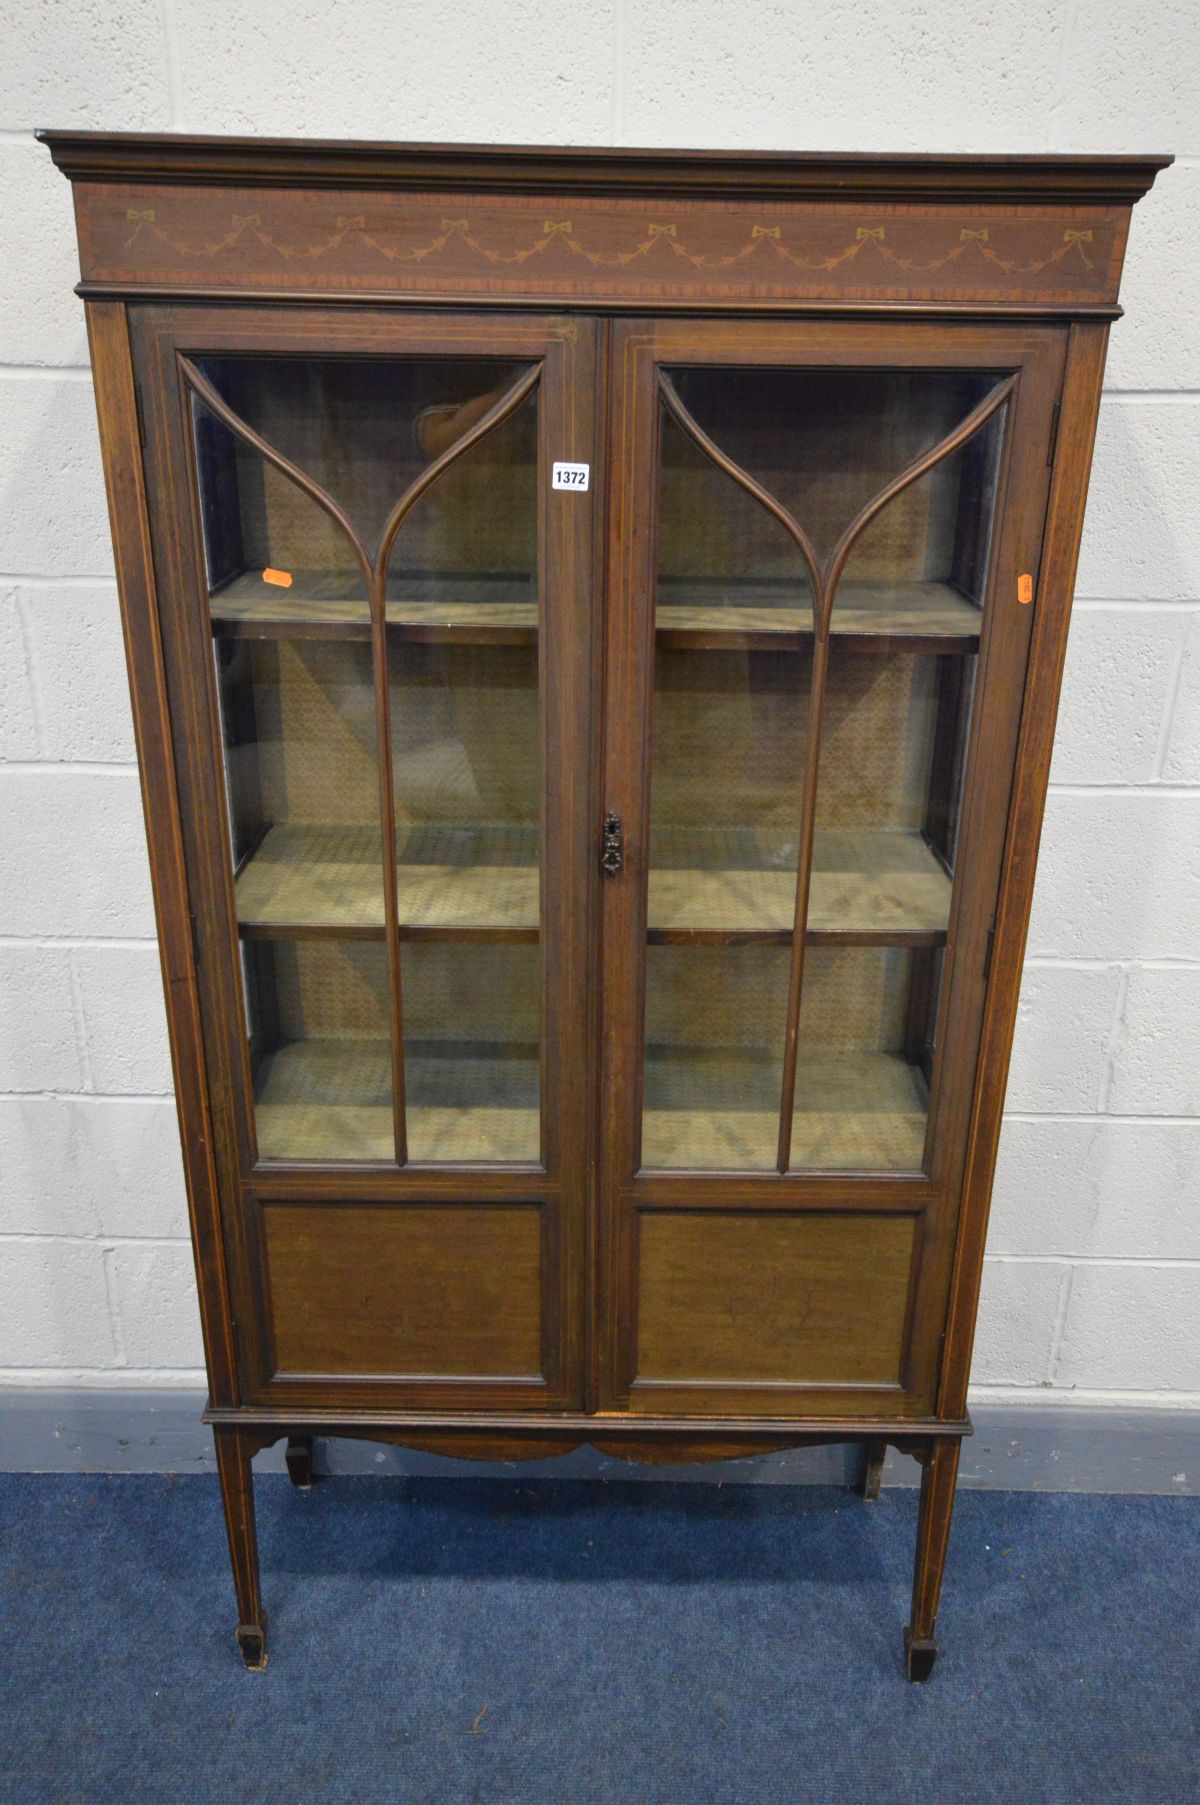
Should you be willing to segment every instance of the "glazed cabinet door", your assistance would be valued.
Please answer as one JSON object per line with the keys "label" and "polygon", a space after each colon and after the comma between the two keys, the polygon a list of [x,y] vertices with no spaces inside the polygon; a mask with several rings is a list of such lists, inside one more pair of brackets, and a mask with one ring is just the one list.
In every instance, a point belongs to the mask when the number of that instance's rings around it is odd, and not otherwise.
{"label": "glazed cabinet door", "polygon": [[747,322],[627,322],[614,331],[611,467],[614,486],[604,801],[613,851],[604,885],[605,1008],[598,1394],[608,1407],[677,1415],[915,1417],[933,1413],[942,1333],[1047,494],[1052,412],[1062,376],[1062,336],[1053,328]]}
{"label": "glazed cabinet door", "polygon": [[135,343],[167,668],[195,926],[226,1254],[236,1299],[243,1401],[536,1410],[581,1404],[590,916],[595,890],[590,734],[592,493],[551,487],[555,462],[594,463],[594,326],[562,318],[180,308],[135,309]]}

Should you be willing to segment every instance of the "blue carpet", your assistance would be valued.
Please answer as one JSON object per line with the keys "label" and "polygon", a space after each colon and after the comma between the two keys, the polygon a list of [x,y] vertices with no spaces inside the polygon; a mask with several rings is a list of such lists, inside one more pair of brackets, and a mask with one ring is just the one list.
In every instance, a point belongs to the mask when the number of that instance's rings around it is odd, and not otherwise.
{"label": "blue carpet", "polygon": [[893,1488],[872,1508],[847,1491],[762,1485],[599,1485],[565,1481],[331,1479],[304,1496],[273,1475],[256,1485],[272,1662],[262,1675],[243,1671],[233,1641],[234,1610],[216,1480],[205,1476],[1,1477],[0,1799],[38,1804],[295,1800],[504,1805],[677,1805],[910,1805],[1189,1804],[1199,1798],[1200,1500],[965,1492],[959,1498],[939,1630],[943,1654],[928,1686],[909,1686],[900,1668],[917,1495]]}

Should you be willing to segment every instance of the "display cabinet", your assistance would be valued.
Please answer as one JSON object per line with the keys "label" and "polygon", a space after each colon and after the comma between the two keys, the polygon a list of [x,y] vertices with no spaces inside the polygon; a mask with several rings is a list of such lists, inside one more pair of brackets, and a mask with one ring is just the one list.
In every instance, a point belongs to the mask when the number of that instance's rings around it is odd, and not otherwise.
{"label": "display cabinet", "polygon": [[1167,159],[779,157],[290,143],[45,133],[53,157],[72,179],[135,712],[220,1471],[246,1662],[266,1661],[249,1462],[285,1436],[293,1478],[310,1482],[314,1436],[355,1435],[483,1458],[541,1456],[587,1443],[640,1460],[714,1459],[815,1442],[864,1443],[869,1496],[889,1443],[923,1463],[908,1673],[927,1676],[957,1468],[988,1203],[1100,382],[1131,206]]}

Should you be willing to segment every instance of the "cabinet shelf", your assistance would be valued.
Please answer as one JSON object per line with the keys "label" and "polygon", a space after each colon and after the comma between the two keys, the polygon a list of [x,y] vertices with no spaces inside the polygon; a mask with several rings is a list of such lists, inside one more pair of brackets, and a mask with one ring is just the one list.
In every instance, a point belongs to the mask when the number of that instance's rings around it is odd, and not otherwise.
{"label": "cabinet shelf", "polygon": [[[262,1057],[255,1072],[256,1119],[260,1157],[267,1159],[389,1161],[394,1158],[391,1058],[387,1040],[344,1037],[292,1042]],[[539,1069],[536,1049],[490,1043],[408,1042],[405,1061],[407,1139],[410,1160],[454,1163],[537,1162],[539,1155]]]}
{"label": "cabinet shelf", "polygon": [[[265,584],[259,571],[246,571],[214,591],[209,601],[213,630],[219,637],[240,638],[369,639],[370,631],[369,607],[360,582],[334,572],[299,572],[289,588]],[[385,614],[389,635],[424,643],[462,642],[494,644],[530,644],[536,641],[539,609],[526,580],[511,578],[423,579],[419,596],[405,595],[405,585],[389,586]]]}
{"label": "cabinet shelf", "polygon": [[[789,605],[797,586],[679,582],[659,586],[656,622],[658,644],[677,649],[793,650],[812,639],[812,610]],[[900,650],[961,653],[978,650],[982,611],[949,582],[843,581],[838,587],[832,617],[832,636],[863,651]]]}
{"label": "cabinet shelf", "polygon": [[[537,942],[540,885],[535,828],[475,829],[437,825],[397,830],[398,911],[403,939],[452,938]],[[251,938],[329,934],[350,938],[383,938],[385,921],[379,832],[371,827],[280,824],[271,827],[237,874],[236,897],[240,931]]]}
{"label": "cabinet shelf", "polygon": [[[863,651],[971,652],[978,649],[982,611],[949,582],[842,582],[833,612],[833,636]],[[672,649],[793,650],[812,640],[812,612],[786,605],[795,587],[694,582],[660,589],[656,618],[657,643]],[[259,571],[246,571],[215,590],[209,601],[213,630],[220,637],[368,639],[370,635],[368,604],[352,579],[330,572],[299,572],[288,589],[265,584]],[[538,604],[521,578],[423,579],[419,596],[405,596],[403,584],[389,591],[385,611],[389,635],[413,641],[532,644],[538,633]]]}
{"label": "cabinet shelf", "polygon": [[[779,1065],[765,1056],[726,1050],[650,1048],[647,1055],[641,1164],[657,1168],[773,1170],[778,1129]],[[256,1076],[256,1115],[260,1158],[295,1160],[391,1160],[394,1154],[388,1041],[346,1038],[293,1042],[260,1059]],[[410,1159],[422,1162],[536,1161],[538,1156],[538,1064],[535,1050],[477,1043],[424,1042],[406,1048],[407,1133]],[[806,1057],[799,1061],[791,1159],[792,1168],[920,1170],[929,1095],[922,1074],[895,1054],[859,1052]]]}
{"label": "cabinet shelf", "polygon": [[[651,944],[721,943],[730,941],[791,942],[794,917],[797,849],[793,836],[751,830],[667,830],[653,837],[649,889],[648,938]],[[946,939],[952,882],[940,860],[919,834],[885,830],[817,830],[815,837],[806,939],[815,944],[939,945]]]}
{"label": "cabinet shelf", "polygon": [[[647,1047],[641,1165],[667,1169],[774,1170],[779,1126],[780,1068],[775,1058],[735,1049]],[[923,1075],[899,1056],[882,1052],[813,1053],[798,1060],[790,1168],[917,1171],[921,1169],[929,1095]]]}
{"label": "cabinet shelf", "polygon": [[[760,832],[670,830],[653,836],[647,937],[652,945],[752,941],[785,943],[791,940],[796,885],[794,838]],[[402,832],[398,840],[398,903],[402,938],[481,939],[534,942],[538,939],[539,885],[536,830],[422,826]],[[280,824],[271,827],[237,874],[236,895],[240,931],[247,937],[335,936],[380,939],[385,929],[379,835],[370,827]],[[919,835],[892,831],[834,830],[816,834],[807,938],[814,943],[933,946],[945,941],[952,882],[938,858]]]}

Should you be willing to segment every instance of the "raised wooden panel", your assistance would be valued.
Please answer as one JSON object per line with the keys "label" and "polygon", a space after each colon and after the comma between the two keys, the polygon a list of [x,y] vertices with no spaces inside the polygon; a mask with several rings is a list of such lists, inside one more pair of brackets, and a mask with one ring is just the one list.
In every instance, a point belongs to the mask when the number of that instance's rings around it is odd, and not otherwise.
{"label": "raised wooden panel", "polygon": [[738,1384],[898,1385],[901,1377],[910,1275],[916,1239],[916,1217],[903,1215],[669,1212],[640,1214],[636,1376],[639,1382]]}
{"label": "raised wooden panel", "polygon": [[262,1212],[262,1246],[276,1365],[281,1374],[373,1374],[421,1377],[531,1378],[542,1373],[541,1210],[538,1205],[484,1206],[269,1204]]}

